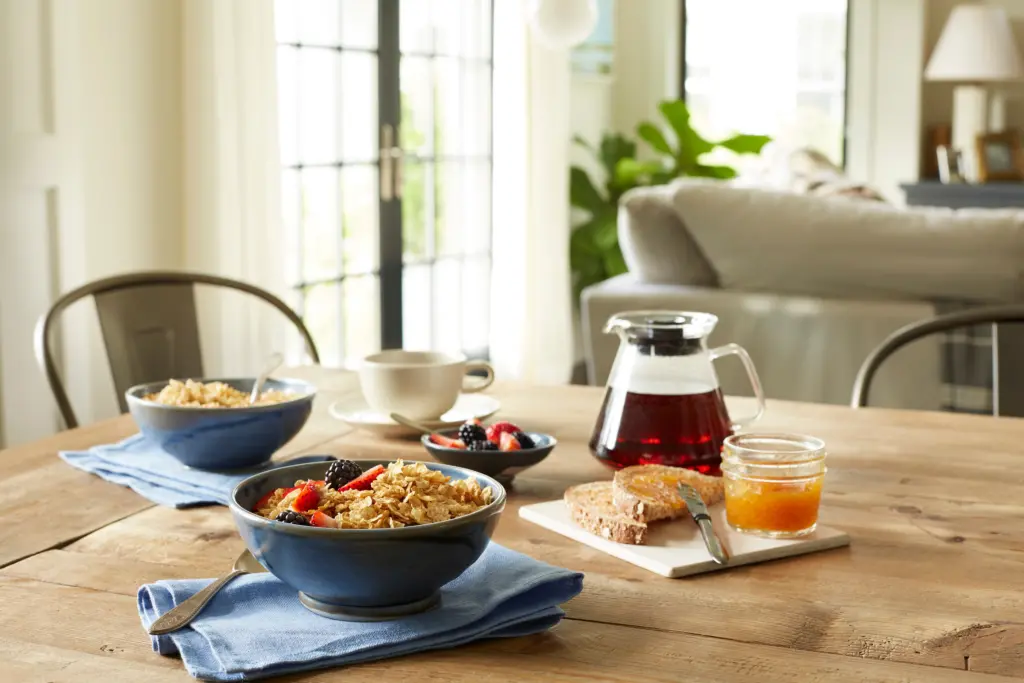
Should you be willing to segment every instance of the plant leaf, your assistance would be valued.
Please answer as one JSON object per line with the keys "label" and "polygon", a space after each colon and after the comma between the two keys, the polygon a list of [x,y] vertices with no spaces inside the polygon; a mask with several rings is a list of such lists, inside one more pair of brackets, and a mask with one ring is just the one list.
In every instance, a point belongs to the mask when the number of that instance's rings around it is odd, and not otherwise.
{"label": "plant leaf", "polygon": [[728,179],[735,178],[737,174],[736,170],[728,166],[714,165],[708,165],[698,164],[692,170],[690,174],[697,177],[701,177],[721,179]]}
{"label": "plant leaf", "polygon": [[574,165],[570,171],[570,204],[575,207],[583,209],[595,215],[606,209],[608,203],[601,195],[584,169]]}
{"label": "plant leaf", "polygon": [[739,154],[759,154],[767,143],[771,142],[771,137],[764,135],[738,134],[717,143],[717,145],[731,150]]}
{"label": "plant leaf", "polygon": [[620,160],[635,157],[637,149],[636,143],[617,133],[611,133],[603,136],[600,147],[599,156],[609,179],[614,178],[616,168]]}
{"label": "plant leaf", "polygon": [[616,184],[620,186],[631,185],[647,185],[651,183],[651,177],[656,174],[663,173],[665,169],[662,163],[658,161],[639,161],[635,159],[627,158],[620,160],[615,169],[614,177]]}
{"label": "plant leaf", "polygon": [[573,136],[572,140],[574,144],[578,145],[586,149],[591,152],[596,156],[598,156],[598,150],[593,147],[587,140],[578,134]]}
{"label": "plant leaf", "polygon": [[655,150],[667,154],[673,154],[671,147],[662,133],[656,126],[648,122],[638,124],[637,131],[638,136],[644,140]]}
{"label": "plant leaf", "polygon": [[675,153],[679,170],[684,172],[689,167],[697,163],[697,159],[702,155],[712,150],[714,145],[698,134],[692,127],[690,120],[690,114],[686,105],[682,100],[670,100],[659,103],[659,110],[669,124],[676,135],[679,147]]}

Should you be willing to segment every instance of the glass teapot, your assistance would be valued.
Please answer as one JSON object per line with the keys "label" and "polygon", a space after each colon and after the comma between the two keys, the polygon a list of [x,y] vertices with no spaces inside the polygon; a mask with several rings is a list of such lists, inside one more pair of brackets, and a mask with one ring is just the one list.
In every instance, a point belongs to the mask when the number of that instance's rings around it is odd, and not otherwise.
{"label": "glass teapot", "polygon": [[[765,402],[761,386],[752,361],[744,349],[734,343],[708,350],[707,339],[719,320],[709,312],[637,311],[614,315],[605,326],[605,333],[618,333],[620,344],[608,381],[605,398],[589,445],[594,456],[615,469],[638,464],[657,464],[684,467],[707,474],[720,475],[722,442],[735,430],[755,421],[763,414]],[[757,403],[756,414],[734,423],[729,418],[712,361],[727,355],[737,355],[747,371]]]}

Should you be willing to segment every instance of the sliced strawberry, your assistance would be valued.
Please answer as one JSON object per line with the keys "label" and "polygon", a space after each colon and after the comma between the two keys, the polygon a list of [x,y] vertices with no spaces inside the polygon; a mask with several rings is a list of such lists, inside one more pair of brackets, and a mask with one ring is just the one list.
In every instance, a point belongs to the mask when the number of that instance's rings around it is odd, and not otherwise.
{"label": "sliced strawberry", "polygon": [[366,490],[370,489],[371,483],[385,472],[385,467],[382,465],[378,465],[363,473],[362,475],[346,484],[338,491],[353,490]]}
{"label": "sliced strawberry", "polygon": [[507,433],[511,434],[516,432],[523,431],[517,426],[511,422],[503,421],[493,423],[486,430],[487,439],[492,442],[500,445],[500,441],[502,433]]}
{"label": "sliced strawberry", "polygon": [[292,509],[298,512],[305,512],[317,506],[320,499],[320,494],[314,482],[307,482],[300,491],[297,497],[293,500],[291,505]]}
{"label": "sliced strawberry", "polygon": [[[254,511],[258,510],[266,505],[270,499],[278,490],[275,490],[270,492],[265,495],[258,501],[254,507]],[[282,498],[298,488],[299,487],[289,487],[283,489]]]}
{"label": "sliced strawberry", "polygon": [[334,528],[338,526],[334,518],[318,510],[315,511],[310,519],[310,524],[315,527]]}
{"label": "sliced strawberry", "polygon": [[499,451],[514,451],[521,450],[521,446],[515,437],[511,433],[503,432],[500,436]]}
{"label": "sliced strawberry", "polygon": [[436,445],[448,448],[461,449],[465,449],[466,445],[460,440],[447,437],[437,433],[430,434],[429,440]]}

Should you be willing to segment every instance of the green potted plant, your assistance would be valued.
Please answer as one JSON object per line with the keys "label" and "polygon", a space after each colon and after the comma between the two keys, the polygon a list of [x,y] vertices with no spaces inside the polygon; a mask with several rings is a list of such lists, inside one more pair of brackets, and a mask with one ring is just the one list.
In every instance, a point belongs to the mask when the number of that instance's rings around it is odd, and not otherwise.
{"label": "green potted plant", "polygon": [[627,271],[618,242],[617,227],[617,212],[619,200],[625,192],[635,187],[665,184],[678,177],[697,177],[727,179],[737,176],[735,169],[729,166],[708,164],[702,161],[703,156],[720,147],[741,154],[758,154],[770,140],[769,136],[740,134],[715,142],[707,140],[691,127],[689,111],[684,101],[662,101],[658,108],[667,125],[668,137],[653,122],[641,122],[635,132],[658,155],[657,159],[646,161],[637,160],[637,142],[617,133],[605,134],[597,148],[577,137],[574,141],[592,152],[604,168],[606,180],[599,188],[584,169],[574,165],[570,171],[570,205],[585,212],[587,217],[573,228],[570,240],[570,264],[573,275],[574,299],[578,302],[580,292],[586,287]]}

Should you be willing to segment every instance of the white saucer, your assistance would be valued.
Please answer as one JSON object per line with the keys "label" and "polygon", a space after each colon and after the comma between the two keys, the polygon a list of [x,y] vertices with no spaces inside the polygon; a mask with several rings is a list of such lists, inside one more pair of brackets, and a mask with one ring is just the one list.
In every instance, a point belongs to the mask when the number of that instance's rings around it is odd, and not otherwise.
{"label": "white saucer", "polygon": [[[389,416],[369,408],[362,396],[358,395],[331,403],[328,411],[331,416],[356,428],[387,438],[400,438],[420,435],[418,431],[392,421]],[[435,431],[455,429],[468,420],[475,418],[483,420],[500,410],[500,402],[492,396],[478,393],[460,395],[452,409],[436,420],[419,420],[423,425]]]}

